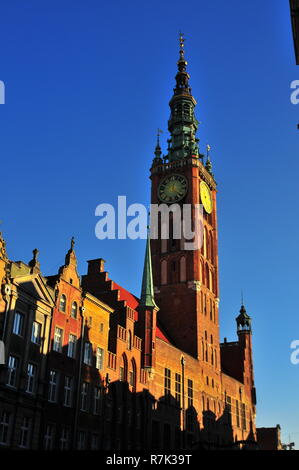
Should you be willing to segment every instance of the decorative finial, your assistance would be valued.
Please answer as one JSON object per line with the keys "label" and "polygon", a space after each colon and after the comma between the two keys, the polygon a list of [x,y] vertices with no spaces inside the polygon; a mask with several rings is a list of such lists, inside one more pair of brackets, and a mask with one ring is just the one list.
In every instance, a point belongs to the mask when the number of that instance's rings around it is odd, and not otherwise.
{"label": "decorative finial", "polygon": [[183,34],[180,30],[179,34],[180,50],[180,59],[183,59],[184,61],[184,41],[185,43],[184,32]]}
{"label": "decorative finial", "polygon": [[75,243],[74,235],[71,239],[71,249],[73,252]]}
{"label": "decorative finial", "polygon": [[28,261],[30,262],[28,263],[31,268],[31,273],[38,272],[40,271],[40,264],[38,260],[39,251],[36,247],[32,252],[33,253],[33,257],[32,260]]}
{"label": "decorative finial", "polygon": [[33,259],[36,263],[39,253],[39,251],[36,247],[33,251]]}
{"label": "decorative finial", "polygon": [[243,290],[244,289],[241,289],[241,305],[244,306]]}

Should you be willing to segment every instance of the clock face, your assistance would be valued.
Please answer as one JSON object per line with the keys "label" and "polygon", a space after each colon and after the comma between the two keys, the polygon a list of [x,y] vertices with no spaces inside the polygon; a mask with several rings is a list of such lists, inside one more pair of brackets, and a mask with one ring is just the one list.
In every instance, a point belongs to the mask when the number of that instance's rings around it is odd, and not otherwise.
{"label": "clock face", "polygon": [[203,181],[201,181],[200,184],[200,193],[201,203],[202,203],[205,210],[210,215],[213,209],[213,204],[212,195],[210,190],[207,184]]}
{"label": "clock face", "polygon": [[184,198],[187,193],[188,186],[188,182],[186,178],[179,174],[174,174],[164,178],[161,182],[158,189],[158,196],[161,201],[167,203],[174,203],[179,201]]}

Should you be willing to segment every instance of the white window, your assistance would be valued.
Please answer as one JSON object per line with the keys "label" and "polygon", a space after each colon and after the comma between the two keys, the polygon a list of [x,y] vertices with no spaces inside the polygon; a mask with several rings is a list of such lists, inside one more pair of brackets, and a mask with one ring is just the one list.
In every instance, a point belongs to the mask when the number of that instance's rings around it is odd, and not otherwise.
{"label": "white window", "polygon": [[28,417],[24,416],[22,422],[20,430],[20,432],[19,447],[23,448],[27,448],[29,447],[29,443],[31,419]]}
{"label": "white window", "polygon": [[39,345],[41,342],[41,329],[42,325],[39,323],[35,321],[34,320],[32,327],[31,342]]}
{"label": "white window", "polygon": [[96,353],[96,367],[98,370],[102,370],[104,365],[104,350],[102,348],[98,347]]}
{"label": "white window", "polygon": [[76,354],[77,338],[78,337],[70,333],[69,337],[68,348],[67,356],[71,358],[75,358]]}
{"label": "white window", "polygon": [[49,382],[49,386],[48,401],[52,402],[56,402],[57,396],[58,375],[58,372],[53,370],[51,370],[50,373]]}
{"label": "white window", "polygon": [[30,393],[34,393],[35,389],[35,385],[36,381],[37,366],[31,363],[28,363],[27,370],[27,377],[26,392]]}
{"label": "white window", "polygon": [[66,297],[63,293],[60,298],[59,309],[61,312],[65,312],[66,310]]}
{"label": "white window", "polygon": [[21,336],[23,331],[24,317],[24,315],[20,313],[15,313],[14,318],[13,329],[13,333]]}
{"label": "white window", "polygon": [[84,355],[84,363],[88,365],[91,365],[92,363],[92,344],[88,342],[85,342]]}
{"label": "white window", "polygon": [[61,328],[57,327],[55,327],[54,340],[53,346],[53,350],[58,352],[62,352],[62,343],[63,331]]}
{"label": "white window", "polygon": [[16,387],[17,370],[18,366],[18,359],[14,356],[9,355],[8,366],[8,376],[7,385],[11,386],[12,387]]}
{"label": "white window", "polygon": [[85,382],[82,383],[81,396],[81,410],[83,411],[87,411],[88,407],[88,401],[89,387],[89,383]]}
{"label": "white window", "polygon": [[72,303],[71,313],[71,317],[76,319],[77,317],[77,303],[75,302]]}
{"label": "white window", "polygon": [[3,410],[0,420],[0,444],[4,445],[8,445],[9,443],[9,431],[10,419],[10,415],[8,412],[4,411]]}
{"label": "white window", "polygon": [[70,429],[68,426],[64,426],[62,429],[60,438],[59,443],[60,450],[67,450],[69,449],[70,435]]}
{"label": "white window", "polygon": [[52,450],[53,448],[54,442],[55,426],[52,424],[47,424],[44,437],[44,449],[47,450]]}
{"label": "white window", "polygon": [[78,450],[85,450],[86,446],[86,432],[84,431],[79,431],[78,438]]}
{"label": "white window", "polygon": [[94,406],[93,413],[97,415],[99,415],[101,411],[101,404],[102,392],[100,387],[95,387],[94,390]]}
{"label": "white window", "polygon": [[73,380],[73,378],[68,376],[65,376],[64,389],[64,406],[70,407],[71,406],[72,398]]}

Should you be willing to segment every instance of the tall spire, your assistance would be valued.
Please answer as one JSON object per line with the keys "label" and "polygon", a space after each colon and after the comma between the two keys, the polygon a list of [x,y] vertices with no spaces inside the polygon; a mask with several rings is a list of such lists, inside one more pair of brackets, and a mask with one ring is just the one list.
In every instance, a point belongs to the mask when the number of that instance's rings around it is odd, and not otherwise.
{"label": "tall spire", "polygon": [[176,77],[175,76],[176,82],[176,86],[174,90],[174,94],[176,95],[181,94],[186,94],[192,96],[191,91],[191,89],[189,85],[189,81],[190,75],[187,73],[186,68],[188,63],[185,59],[184,52],[184,47],[185,39],[183,33],[180,33],[179,36],[180,49],[179,52],[179,59],[177,63],[178,67],[178,71]]}
{"label": "tall spire", "polygon": [[185,53],[184,48],[185,38],[181,32],[179,38],[180,49],[179,50],[179,59],[177,63],[178,71],[175,78],[176,84],[173,96],[170,101],[169,105],[171,109],[171,114],[168,123],[168,127],[171,137],[168,141],[169,145],[168,150],[168,157],[169,161],[177,160],[194,155],[199,156],[199,150],[198,145],[199,139],[195,138],[199,123],[195,117],[194,110],[196,105],[196,101],[192,95],[189,83],[190,76],[187,71],[187,62],[185,58]]}
{"label": "tall spire", "polygon": [[145,256],[144,262],[144,266],[142,284],[140,303],[140,306],[145,307],[151,307],[158,308],[155,302],[154,297],[153,279],[152,270],[151,252],[150,243],[150,231],[148,233]]}

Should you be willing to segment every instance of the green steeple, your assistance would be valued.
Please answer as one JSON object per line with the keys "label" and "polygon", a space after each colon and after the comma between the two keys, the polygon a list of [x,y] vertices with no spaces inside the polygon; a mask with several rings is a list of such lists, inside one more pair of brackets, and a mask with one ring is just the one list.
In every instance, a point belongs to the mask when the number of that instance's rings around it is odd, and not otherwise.
{"label": "green steeple", "polygon": [[198,145],[199,139],[196,138],[196,133],[199,124],[194,113],[194,109],[196,105],[196,101],[192,95],[189,83],[189,75],[186,70],[187,62],[184,56],[184,39],[182,34],[180,34],[180,56],[177,63],[178,67],[178,71],[176,75],[176,86],[174,89],[174,94],[170,101],[169,105],[171,109],[171,114],[168,123],[168,127],[171,137],[168,141],[168,157],[169,161],[177,160],[194,155],[199,155],[199,150]]}
{"label": "green steeple", "polygon": [[150,234],[148,233],[146,248],[143,274],[141,294],[140,302],[140,306],[145,307],[151,307],[158,308],[155,302],[154,297],[153,279],[152,270],[151,252],[150,243]]}

